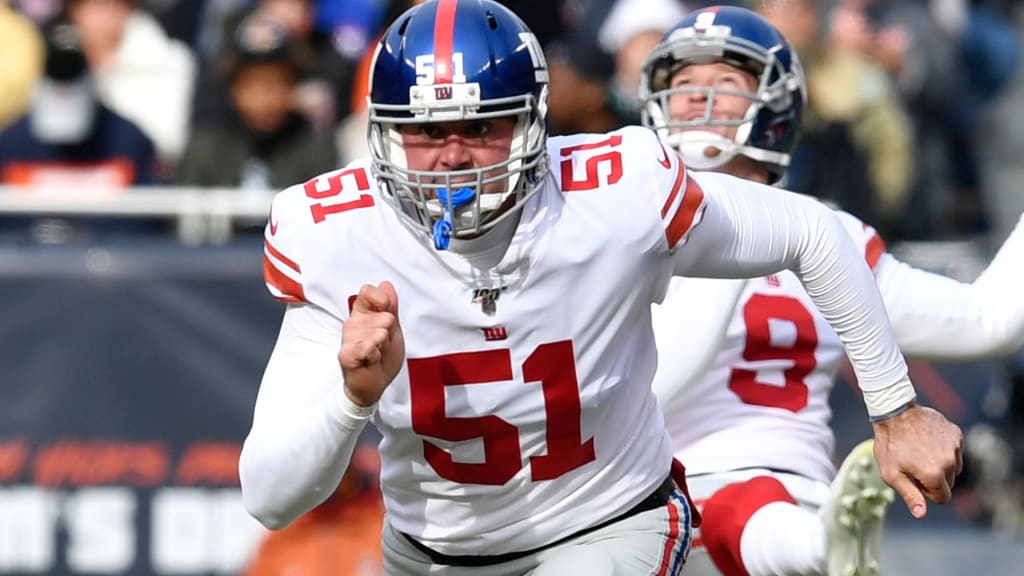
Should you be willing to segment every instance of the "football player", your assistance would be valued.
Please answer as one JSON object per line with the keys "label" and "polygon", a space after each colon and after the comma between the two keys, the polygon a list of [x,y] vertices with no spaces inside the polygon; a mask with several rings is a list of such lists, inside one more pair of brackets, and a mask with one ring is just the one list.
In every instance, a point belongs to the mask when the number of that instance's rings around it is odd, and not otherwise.
{"label": "football player", "polygon": [[[277,343],[267,365],[240,461],[243,498],[250,513],[270,528],[284,526],[331,494],[346,468],[357,436],[370,418],[381,432],[381,484],[386,513],[382,543],[387,574],[679,574],[697,521],[651,386],[657,362],[650,306],[661,299],[673,274],[748,278],[792,268],[846,344],[872,416],[885,421],[877,433],[905,473],[940,501],[959,466],[960,430],[935,411],[911,405],[915,395],[870,270],[835,215],[813,200],[726,175],[691,173],[651,130],[637,126],[610,133],[548,138],[545,122],[548,72],[536,38],[511,11],[490,0],[431,0],[405,12],[386,30],[373,60],[369,99],[369,157],[285,190],[275,198],[265,237],[265,278],[270,292],[288,304]],[[934,434],[928,443],[918,441],[922,429]]]}
{"label": "football player", "polygon": [[[795,275],[787,272],[744,281],[673,279],[663,304],[654,306],[655,337],[661,353],[655,385],[677,457],[686,464],[692,496],[704,506],[705,521],[686,573],[738,575],[792,574],[877,575],[877,550],[886,507],[892,496],[882,477],[899,490],[916,518],[924,516],[924,502],[902,480],[885,453],[892,447],[868,441],[856,448],[836,475],[828,396],[845,355],[841,342],[819,313]],[[783,177],[797,135],[806,98],[805,80],[796,54],[775,28],[756,13],[740,8],[714,7],[692,13],[671,29],[645,62],[641,92],[645,107],[644,121],[679,151],[688,167],[730,174],[772,185]],[[1013,233],[985,273],[971,285],[909,267],[889,254],[875,229],[842,211],[837,213],[878,283],[899,342],[905,353],[933,358],[965,360],[1012,352],[1024,344],[1024,305],[1013,289],[1021,283],[1018,264],[1024,255],[1024,235]],[[880,455],[881,476],[873,452]]]}

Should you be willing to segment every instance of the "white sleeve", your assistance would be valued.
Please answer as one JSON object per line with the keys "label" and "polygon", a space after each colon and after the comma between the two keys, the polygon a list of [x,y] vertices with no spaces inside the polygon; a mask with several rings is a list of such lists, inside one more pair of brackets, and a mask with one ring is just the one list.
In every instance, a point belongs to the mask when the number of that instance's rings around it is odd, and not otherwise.
{"label": "white sleeve", "polygon": [[[841,338],[857,375],[859,386],[866,392],[878,392],[896,385],[905,390],[897,396],[904,398],[912,397],[906,365],[898,347],[874,276],[835,213],[817,201],[810,198],[718,173],[690,173],[704,192],[706,203],[702,221],[690,231],[688,241],[675,250],[675,273],[681,275],[715,277],[761,277],[787,268],[794,272],[821,313]],[[876,414],[869,399],[869,412]]]}
{"label": "white sleeve", "polygon": [[875,269],[876,276],[900,345],[906,355],[941,360],[968,360],[1009,354],[1024,346],[1024,297],[1020,294],[1024,281],[1024,218],[1022,218],[988,267],[973,284],[962,283],[946,277],[917,269],[887,254],[883,255]]}
{"label": "white sleeve", "polygon": [[243,446],[239,463],[239,471],[244,504],[251,515],[270,529],[281,528],[324,501],[334,492],[347,468],[357,441],[369,415],[356,410],[345,394],[337,356],[341,340],[341,321],[322,309],[310,304],[294,304],[287,307],[278,339],[263,376],[255,407],[252,426]]}

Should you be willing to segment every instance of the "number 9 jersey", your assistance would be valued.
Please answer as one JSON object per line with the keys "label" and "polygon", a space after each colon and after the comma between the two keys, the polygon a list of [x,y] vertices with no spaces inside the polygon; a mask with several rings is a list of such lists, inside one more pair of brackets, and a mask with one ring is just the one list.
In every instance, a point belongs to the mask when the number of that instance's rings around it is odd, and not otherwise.
{"label": "number 9 jersey", "polygon": [[[796,276],[787,270],[767,277],[738,281],[672,278],[667,298],[652,310],[656,337],[659,347],[682,352],[661,362],[653,384],[664,412],[677,457],[686,463],[689,475],[707,474],[759,467],[793,473],[828,483],[836,472],[832,459],[834,439],[829,423],[831,416],[828,398],[846,355],[842,341],[818,311]],[[836,213],[872,271],[885,251],[884,242],[874,229],[846,212]],[[686,316],[700,323],[702,330],[694,331],[694,324],[678,321]]]}
{"label": "number 9 jersey", "polygon": [[[269,420],[300,424],[318,402],[328,403],[342,388],[336,357],[349,304],[362,285],[390,280],[396,287],[407,362],[381,398],[372,422],[381,430],[382,491],[390,524],[443,554],[493,555],[536,548],[624,513],[653,491],[668,476],[673,452],[650,384],[658,363],[650,319],[652,302],[661,301],[674,268],[673,256],[700,219],[706,203],[702,189],[649,129],[627,128],[613,133],[548,139],[549,178],[525,204],[503,255],[475,252],[471,239],[460,250],[435,251],[428,236],[409,226],[380,196],[368,162],[358,162],[283,191],[275,198],[266,232],[264,270],[267,287],[275,297],[318,318],[307,331],[283,330],[263,380],[254,418],[265,431]],[[317,458],[313,451],[296,445],[295,458]]]}

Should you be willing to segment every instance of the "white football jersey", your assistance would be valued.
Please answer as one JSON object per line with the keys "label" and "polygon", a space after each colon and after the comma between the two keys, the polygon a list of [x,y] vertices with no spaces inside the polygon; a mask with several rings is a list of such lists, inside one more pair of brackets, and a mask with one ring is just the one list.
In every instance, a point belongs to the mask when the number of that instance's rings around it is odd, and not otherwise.
{"label": "white football jersey", "polygon": [[[689,475],[712,473],[756,467],[791,472],[828,483],[834,474],[833,454],[834,438],[829,423],[831,414],[828,397],[846,354],[841,340],[819,313],[796,276],[788,272],[744,281],[737,296],[723,302],[720,294],[729,290],[728,284],[718,280],[674,278],[662,305],[654,306],[654,326],[661,359],[654,384],[655,391],[667,388],[673,379],[692,378],[691,384],[679,388],[669,397],[659,394],[676,457],[685,464]],[[686,322],[687,308],[717,304],[728,318],[723,338],[702,376],[687,375],[694,367],[686,354],[705,345],[711,334]],[[845,212],[838,215],[873,270],[884,251],[884,243],[875,230]]]}
{"label": "white football jersey", "polygon": [[373,420],[382,432],[382,490],[391,525],[443,553],[482,555],[536,548],[620,514],[651,493],[667,477],[673,452],[650,384],[657,363],[650,323],[651,303],[662,297],[673,269],[671,255],[701,217],[704,196],[675,155],[667,153],[650,130],[629,127],[614,133],[549,139],[552,178],[526,205],[504,258],[491,269],[479,269],[461,255],[434,249],[425,235],[408,229],[378,194],[368,162],[358,162],[282,192],[274,202],[268,226],[264,268],[269,290],[282,301],[312,303],[344,321],[360,285],[388,280],[395,284],[406,345],[406,365],[382,396]]}

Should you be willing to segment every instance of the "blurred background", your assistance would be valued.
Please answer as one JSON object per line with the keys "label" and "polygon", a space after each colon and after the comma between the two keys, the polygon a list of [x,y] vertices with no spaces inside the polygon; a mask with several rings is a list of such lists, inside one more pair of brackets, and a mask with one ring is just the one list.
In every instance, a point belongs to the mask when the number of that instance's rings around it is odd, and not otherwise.
{"label": "blurred background", "polygon": [[[246,515],[240,504],[236,461],[282,311],[262,285],[262,232],[273,193],[365,154],[365,82],[371,48],[385,26],[414,2],[401,0],[0,0],[0,392],[0,574],[380,574],[376,436],[369,429],[351,470],[332,499],[287,530],[269,535]],[[689,10],[711,4],[743,4],[770,18],[797,48],[808,74],[809,114],[788,180],[791,189],[829,199],[876,226],[899,257],[920,267],[972,281],[1024,211],[1024,78],[1020,70],[1024,7],[1012,0],[780,0],[743,3],[664,0],[507,0],[544,44],[551,72],[550,128],[553,134],[609,130],[640,119],[636,94],[642,60],[669,26]],[[925,402],[956,420],[966,430],[967,464],[951,506],[933,507],[926,521],[913,521],[900,504],[892,507],[884,549],[887,574],[1019,574],[1024,561],[1024,353],[1014,358],[961,366],[912,362],[912,373]],[[845,379],[832,394],[839,457],[870,432],[856,388]]]}

